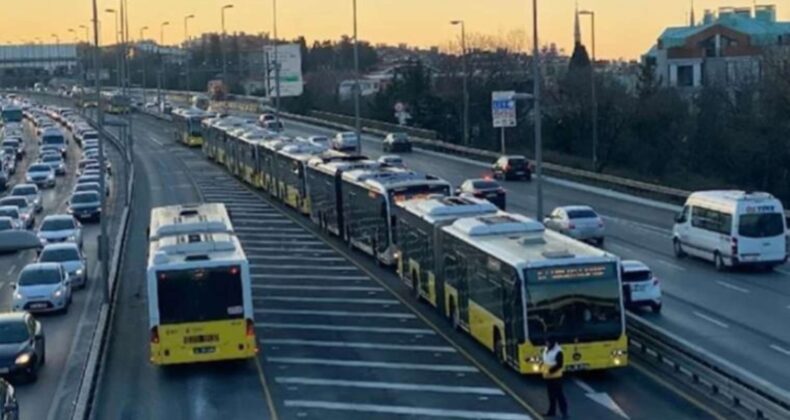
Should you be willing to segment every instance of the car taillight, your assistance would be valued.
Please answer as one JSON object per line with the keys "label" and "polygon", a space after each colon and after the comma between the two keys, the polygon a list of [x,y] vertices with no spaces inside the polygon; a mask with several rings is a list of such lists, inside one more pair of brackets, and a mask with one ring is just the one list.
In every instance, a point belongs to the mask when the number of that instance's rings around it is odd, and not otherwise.
{"label": "car taillight", "polygon": [[150,331],[150,342],[153,344],[159,344],[160,341],[158,331],[158,327],[152,327]]}
{"label": "car taillight", "polygon": [[737,256],[738,252],[738,240],[736,237],[732,237],[731,240],[731,255],[736,256]]}
{"label": "car taillight", "polygon": [[252,319],[246,319],[246,333],[247,337],[251,338],[254,337],[255,333],[254,328],[254,323]]}

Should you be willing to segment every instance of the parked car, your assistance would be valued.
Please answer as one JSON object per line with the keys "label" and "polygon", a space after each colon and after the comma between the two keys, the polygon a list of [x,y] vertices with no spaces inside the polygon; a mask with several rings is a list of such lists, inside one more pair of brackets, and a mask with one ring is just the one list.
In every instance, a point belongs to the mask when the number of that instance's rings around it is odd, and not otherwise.
{"label": "parked car", "polygon": [[532,172],[532,168],[528,161],[524,156],[518,155],[508,155],[502,156],[492,165],[492,171],[495,179],[500,179],[505,180],[516,179],[531,180]]}
{"label": "parked car", "polygon": [[87,191],[73,193],[69,201],[69,213],[79,220],[99,220],[101,216],[101,198],[100,194],[94,191]]}
{"label": "parked car", "polygon": [[[5,377],[12,377],[21,375],[32,381],[36,380],[39,369],[44,365],[46,359],[44,330],[40,322],[35,319],[29,312],[6,312],[0,314],[0,372]],[[0,384],[0,394],[5,394],[3,410],[13,409],[15,405],[18,411],[13,389],[3,380]],[[2,418],[19,419],[15,415]]]}
{"label": "parked car", "polygon": [[82,226],[73,216],[66,214],[57,214],[53,215],[47,215],[39,226],[37,234],[43,247],[51,243],[70,242],[77,243],[81,249],[83,245]]}
{"label": "parked car", "polygon": [[460,194],[469,194],[477,198],[488,200],[502,210],[505,210],[506,206],[506,190],[497,182],[493,180],[477,178],[479,179],[469,179],[465,181],[461,185],[457,191]]}
{"label": "parked car", "polygon": [[332,141],[332,148],[339,151],[354,151],[358,150],[359,144],[359,139],[355,132],[341,132],[336,134]]}
{"label": "parked car", "polygon": [[67,312],[71,301],[71,287],[69,277],[59,263],[33,263],[27,265],[20,271],[17,282],[12,284],[14,289],[13,300],[13,310],[18,311],[43,312],[61,311]]}
{"label": "parked car", "polygon": [[43,203],[41,191],[39,189],[34,183],[25,183],[23,184],[19,184],[13,187],[8,196],[16,196],[25,197],[31,204],[37,214],[43,210]]}
{"label": "parked car", "polygon": [[382,150],[389,153],[396,152],[412,152],[412,144],[407,134],[405,133],[399,132],[397,133],[390,133],[387,135],[382,143]]}
{"label": "parked car", "polygon": [[604,223],[602,219],[591,207],[587,206],[578,205],[576,206],[567,206],[555,208],[544,220],[544,225],[548,228],[562,233],[573,238],[586,241],[588,240],[593,241],[600,246],[604,243]]}
{"label": "parked car", "polygon": [[27,170],[26,179],[26,183],[33,183],[40,187],[46,187],[51,188],[56,185],[56,175],[54,170],[47,164],[38,162],[29,166]]}
{"label": "parked car", "polygon": [[38,263],[59,263],[66,272],[71,282],[71,287],[85,287],[87,278],[87,264],[84,256],[76,243],[68,242],[60,243],[46,245],[41,252],[38,259]]}
{"label": "parked car", "polygon": [[621,275],[624,300],[626,307],[650,307],[653,312],[660,313],[662,306],[662,294],[659,279],[655,276],[648,266],[639,261],[633,260],[623,260],[621,263]]}
{"label": "parked car", "polygon": [[12,196],[7,196],[0,199],[0,206],[16,206],[19,210],[21,219],[25,228],[33,228],[35,221],[35,209],[34,205],[30,203],[26,197]]}

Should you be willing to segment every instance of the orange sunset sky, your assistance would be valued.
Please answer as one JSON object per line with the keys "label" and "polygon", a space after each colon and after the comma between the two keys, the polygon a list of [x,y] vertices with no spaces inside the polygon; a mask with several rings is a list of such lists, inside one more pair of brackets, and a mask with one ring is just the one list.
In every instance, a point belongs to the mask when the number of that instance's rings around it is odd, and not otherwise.
{"label": "orange sunset sky", "polygon": [[[490,35],[504,34],[516,30],[531,32],[531,0],[358,0],[359,38],[376,43],[405,43],[422,46],[445,45],[458,34],[458,29],[448,24],[451,19],[466,20],[467,31]],[[172,22],[165,30],[165,42],[171,44],[184,40],[183,17],[189,14],[197,15],[189,24],[190,35],[220,30],[220,6],[231,3],[235,6],[225,14],[227,32],[240,31],[255,33],[271,30],[271,0],[128,0],[131,34],[134,40],[139,37],[139,27],[148,26],[147,37],[159,39],[160,24],[164,21]],[[595,10],[596,16],[597,55],[602,58],[637,58],[650,47],[664,27],[681,25],[686,22],[690,6],[690,0],[579,0],[579,7]],[[67,31],[72,27],[83,40],[86,33],[78,25],[89,25],[91,0],[4,0],[0,21],[0,43],[26,43],[38,38],[44,42],[54,42],[53,32],[64,42],[74,42],[74,34]],[[351,34],[351,0],[278,0],[278,22],[280,38],[288,38],[303,35],[310,41],[317,39],[337,39],[341,34]],[[554,42],[569,52],[572,41],[574,0],[540,0],[540,43]],[[120,0],[99,0],[100,20],[104,22],[101,36],[104,42],[114,40],[112,16],[103,11],[107,8],[117,8]],[[700,19],[704,9],[725,6],[751,6],[753,0],[695,0],[695,16]],[[790,20],[790,0],[757,2],[777,5],[779,20]],[[582,19],[582,29],[586,43],[589,36],[589,19]]]}

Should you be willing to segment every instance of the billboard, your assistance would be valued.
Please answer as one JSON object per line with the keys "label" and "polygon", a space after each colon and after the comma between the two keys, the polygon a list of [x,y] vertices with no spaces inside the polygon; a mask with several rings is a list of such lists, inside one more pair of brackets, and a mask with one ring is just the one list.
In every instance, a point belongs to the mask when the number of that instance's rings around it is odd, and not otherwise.
{"label": "billboard", "polygon": [[266,46],[264,50],[266,67],[267,81],[269,88],[269,96],[273,97],[277,95],[276,76],[275,66],[279,65],[280,97],[285,97],[300,96],[303,91],[303,83],[301,61],[301,52],[299,44],[279,44],[276,48],[277,53],[275,58],[275,46]]}

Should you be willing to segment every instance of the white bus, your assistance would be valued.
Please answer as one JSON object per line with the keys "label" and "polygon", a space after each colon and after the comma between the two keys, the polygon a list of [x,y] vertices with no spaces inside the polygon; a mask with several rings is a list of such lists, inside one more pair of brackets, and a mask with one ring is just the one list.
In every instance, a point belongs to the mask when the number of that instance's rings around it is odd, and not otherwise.
{"label": "white bus", "polygon": [[221,203],[201,203],[197,204],[185,204],[159,207],[151,209],[151,216],[148,234],[150,241],[155,241],[162,237],[195,233],[233,233],[233,227],[226,206]]}
{"label": "white bus", "polygon": [[783,206],[780,201],[770,194],[762,192],[733,191],[704,191],[691,194],[682,210],[676,217],[673,232],[673,245],[675,255],[679,258],[688,255],[712,261],[718,270],[724,270],[731,267],[743,265],[756,265],[769,268],[785,263],[787,259],[786,225]]}

